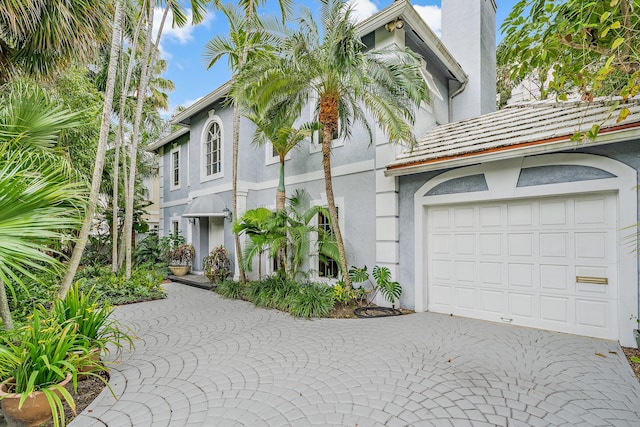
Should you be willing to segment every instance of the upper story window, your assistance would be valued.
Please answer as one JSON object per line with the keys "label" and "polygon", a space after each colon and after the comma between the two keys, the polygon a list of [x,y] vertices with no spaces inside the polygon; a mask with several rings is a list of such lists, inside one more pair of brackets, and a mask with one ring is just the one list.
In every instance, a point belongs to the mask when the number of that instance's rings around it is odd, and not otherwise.
{"label": "upper story window", "polygon": [[180,158],[180,147],[175,147],[177,148],[172,149],[170,153],[170,188],[171,190],[180,189],[180,164],[181,163]]}
{"label": "upper story window", "polygon": [[213,175],[219,173],[221,170],[221,130],[219,124],[214,121],[209,127],[207,134],[207,138],[205,146],[205,167],[207,176]]}
{"label": "upper story window", "polygon": [[222,177],[223,171],[223,167],[222,163],[223,155],[223,142],[222,138],[223,132],[222,125],[216,116],[213,116],[205,126],[202,141],[202,159],[201,180],[205,181]]}
{"label": "upper story window", "polygon": [[[265,164],[268,165],[279,163],[280,159],[278,153],[271,143],[270,141],[265,144]],[[291,159],[291,150],[285,155],[285,161]]]}

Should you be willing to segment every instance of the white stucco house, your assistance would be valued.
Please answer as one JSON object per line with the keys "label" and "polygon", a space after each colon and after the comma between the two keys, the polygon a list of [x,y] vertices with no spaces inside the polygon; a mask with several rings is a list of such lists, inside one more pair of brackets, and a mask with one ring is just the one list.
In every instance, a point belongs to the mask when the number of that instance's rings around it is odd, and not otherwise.
{"label": "white stucco house", "polygon": [[[399,0],[358,25],[363,42],[372,48],[392,43],[409,47],[424,58],[424,75],[432,93],[432,103],[422,107],[414,129],[421,142],[411,153],[389,144],[379,130],[371,147],[363,130],[355,129],[350,140],[335,139],[333,149],[334,190],[350,265],[387,266],[403,287],[402,304],[406,307],[621,341],[622,345],[634,345],[631,315],[638,315],[638,266],[634,235],[638,221],[637,172],[640,168],[640,101],[629,101],[630,114],[624,122],[616,123],[617,114],[604,100],[588,104],[543,102],[513,105],[495,112],[495,2],[491,0],[442,0],[442,37],[438,38],[406,0]],[[222,243],[233,252],[232,219],[257,206],[274,207],[279,167],[270,147],[257,149],[249,145],[255,128],[246,118],[241,123],[238,212],[231,212],[231,175],[232,109],[223,102],[230,85],[224,84],[173,118],[180,129],[149,147],[160,155],[160,233],[181,231],[196,248],[195,269],[210,249]],[[287,191],[304,187],[317,205],[325,203],[319,147],[307,140],[287,161]],[[578,129],[601,122],[600,136],[594,142],[578,143],[569,140]],[[308,269],[317,280],[336,276],[336,268],[311,258]]]}

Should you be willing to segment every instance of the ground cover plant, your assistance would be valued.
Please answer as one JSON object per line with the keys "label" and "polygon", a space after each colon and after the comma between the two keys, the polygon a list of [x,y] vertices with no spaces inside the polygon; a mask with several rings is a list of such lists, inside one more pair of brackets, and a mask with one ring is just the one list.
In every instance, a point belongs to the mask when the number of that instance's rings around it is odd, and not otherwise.
{"label": "ground cover plant", "polygon": [[265,279],[244,284],[232,281],[226,281],[219,285],[215,290],[221,295],[228,298],[244,299],[253,303],[260,307],[273,308],[288,312],[293,316],[306,318],[317,317],[328,317],[335,304],[333,286],[323,283],[299,282],[284,278],[276,277],[269,277]]}

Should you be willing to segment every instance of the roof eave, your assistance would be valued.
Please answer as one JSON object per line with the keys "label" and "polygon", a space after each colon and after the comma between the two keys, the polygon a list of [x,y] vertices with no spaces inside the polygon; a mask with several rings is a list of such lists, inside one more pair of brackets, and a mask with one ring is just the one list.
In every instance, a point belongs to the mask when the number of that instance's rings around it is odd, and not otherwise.
{"label": "roof eave", "polygon": [[402,176],[425,172],[454,168],[476,164],[518,157],[537,155],[577,148],[597,146],[628,141],[640,138],[640,122],[636,122],[620,130],[615,127],[611,129],[602,129],[595,141],[578,146],[577,142],[571,140],[571,134],[551,142],[541,141],[532,141],[515,148],[507,146],[482,152],[474,152],[449,158],[431,159],[427,160],[402,163],[397,161],[388,165],[384,173],[386,177]]}
{"label": "roof eave", "polygon": [[154,152],[163,146],[188,133],[190,129],[189,127],[185,127],[175,131],[168,135],[159,139],[151,144],[144,149],[149,152]]}
{"label": "roof eave", "polygon": [[229,80],[199,100],[195,102],[184,110],[173,117],[169,122],[173,125],[178,125],[189,126],[184,121],[199,112],[207,106],[215,102],[229,93],[231,87],[232,81]]}
{"label": "roof eave", "polygon": [[407,0],[396,0],[391,5],[361,22],[357,26],[360,36],[365,35],[379,28],[401,16],[424,42],[427,46],[442,63],[460,83],[467,81],[468,77],[460,65],[436,35]]}

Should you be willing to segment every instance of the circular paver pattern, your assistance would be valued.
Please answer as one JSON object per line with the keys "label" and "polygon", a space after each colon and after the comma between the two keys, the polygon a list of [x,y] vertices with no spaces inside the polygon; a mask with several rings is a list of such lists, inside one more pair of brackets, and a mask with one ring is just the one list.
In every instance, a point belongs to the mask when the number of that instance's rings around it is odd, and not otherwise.
{"label": "circular paver pattern", "polygon": [[112,360],[111,383],[117,400],[106,390],[73,422],[71,426],[329,426],[511,426],[636,426],[640,425],[640,384],[634,376],[618,344],[614,342],[430,313],[373,319],[296,319],[279,311],[257,308],[247,302],[223,299],[210,291],[169,283],[167,299],[119,307],[115,315],[136,333],[135,350]]}

